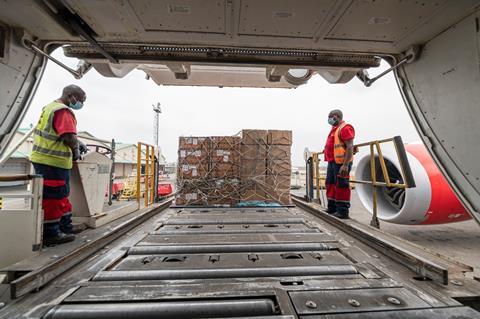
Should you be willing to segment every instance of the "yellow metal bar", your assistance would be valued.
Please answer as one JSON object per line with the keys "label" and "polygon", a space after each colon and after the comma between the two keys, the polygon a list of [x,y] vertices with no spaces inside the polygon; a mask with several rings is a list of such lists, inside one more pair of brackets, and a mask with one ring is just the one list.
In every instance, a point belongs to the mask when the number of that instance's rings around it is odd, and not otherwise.
{"label": "yellow metal bar", "polygon": [[[378,186],[390,187],[395,188],[403,188],[401,189],[407,188],[407,185],[405,184],[394,184],[387,185],[386,183],[380,182],[377,181],[376,184]],[[373,184],[372,181],[356,180],[352,180],[350,181],[351,183],[364,184],[371,185]]]}
{"label": "yellow metal bar", "polygon": [[377,140],[368,142],[361,143],[359,144],[355,144],[354,147],[359,147],[368,146],[372,144],[378,143],[382,143],[391,142],[395,139],[391,138],[388,138],[388,139]]}
{"label": "yellow metal bar", "polygon": [[373,211],[372,218],[370,224],[370,225],[374,227],[379,228],[379,224],[377,214],[377,192],[376,173],[375,158],[374,147],[374,143],[370,144],[370,150],[371,172],[372,183],[373,193]]}
{"label": "yellow metal bar", "polygon": [[[385,139],[367,142],[354,145],[354,148],[369,146],[370,150],[370,159],[371,181],[357,180],[351,180],[350,183],[364,184],[371,185],[372,189],[373,205],[373,213],[370,225],[377,228],[380,228],[380,224],[378,218],[378,200],[377,187],[393,187],[403,189],[410,187],[405,183],[397,183],[399,182],[392,183],[388,171],[384,156],[380,144],[390,142],[394,142],[396,138]],[[378,154],[379,162],[385,182],[378,182],[377,179],[375,151],[375,147]],[[324,153],[324,151],[320,152],[312,152],[312,158],[315,169],[314,172],[318,174],[317,168],[319,155]],[[318,186],[320,184],[320,180],[326,179],[318,176],[313,176]],[[401,173],[403,178],[405,179],[404,167],[401,165]],[[399,152],[395,143],[394,144],[397,157],[399,159]],[[318,191],[317,196],[318,198]]]}
{"label": "yellow metal bar", "polygon": [[[402,166],[400,161],[400,163],[401,173],[403,181],[405,181],[405,174],[403,164]],[[400,157],[397,147],[396,143],[392,143],[394,144],[395,151],[398,159],[400,158]],[[408,185],[407,186],[408,188]]]}
{"label": "yellow metal bar", "polygon": [[383,155],[382,150],[381,152],[381,147],[379,142],[375,142],[375,144],[377,151],[379,159],[380,164],[382,171],[384,179],[387,185],[387,187],[391,186],[390,178],[388,172]]}
{"label": "yellow metal bar", "polygon": [[136,190],[136,198],[138,203],[140,204],[140,184],[141,166],[141,144],[139,141],[137,144],[137,176],[136,181],[137,179]]}
{"label": "yellow metal bar", "polygon": [[[391,142],[395,140],[393,138],[389,138],[387,139],[378,140],[374,141],[366,142],[358,144],[353,145],[354,148],[362,147],[366,146],[370,146],[371,144],[380,143],[378,144],[384,143]],[[319,155],[324,154],[324,151],[320,151],[322,152],[311,152],[312,156],[315,154]]]}
{"label": "yellow metal bar", "polygon": [[314,169],[316,182],[316,196],[319,204],[320,202],[320,188],[321,187],[320,182],[320,178],[319,163],[318,154],[314,154],[312,157],[314,165]]}
{"label": "yellow metal bar", "polygon": [[145,170],[145,189],[144,194],[145,206],[148,206],[149,202],[149,160],[149,147],[150,146],[146,145]]}
{"label": "yellow metal bar", "polygon": [[155,151],[154,146],[150,146],[152,147],[151,156],[151,170],[152,174],[151,185],[151,204],[153,204],[155,199],[155,192],[157,191],[155,188]]}

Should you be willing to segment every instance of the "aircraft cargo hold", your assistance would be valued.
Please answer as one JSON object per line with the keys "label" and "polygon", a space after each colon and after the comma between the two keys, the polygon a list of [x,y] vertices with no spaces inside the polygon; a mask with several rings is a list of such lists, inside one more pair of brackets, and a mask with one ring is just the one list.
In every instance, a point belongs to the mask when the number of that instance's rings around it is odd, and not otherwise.
{"label": "aircraft cargo hold", "polygon": [[176,204],[180,206],[198,205],[207,206],[223,206],[273,204],[290,205],[291,146],[292,142],[292,131],[278,130],[242,130],[241,134],[234,136],[184,137],[179,137],[178,166],[177,178],[179,191],[176,197]]}

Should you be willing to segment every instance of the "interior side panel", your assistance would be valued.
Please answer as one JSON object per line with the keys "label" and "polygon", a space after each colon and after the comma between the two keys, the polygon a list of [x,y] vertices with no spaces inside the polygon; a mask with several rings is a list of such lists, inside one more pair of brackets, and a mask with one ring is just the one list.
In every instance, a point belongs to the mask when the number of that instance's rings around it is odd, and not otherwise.
{"label": "interior side panel", "polygon": [[5,37],[1,40],[4,48],[3,58],[0,58],[0,100],[2,103],[0,105],[0,156],[4,153],[9,142],[24,116],[32,99],[43,72],[46,61],[36,55],[21,44],[22,33],[20,31],[11,29],[7,27],[3,27]]}
{"label": "interior side panel", "polygon": [[400,69],[397,74],[397,81],[413,120],[426,145],[457,193],[476,220],[480,222],[480,167],[478,163],[480,152],[479,146],[480,130],[480,110],[479,11],[474,13],[431,40],[425,45],[420,58],[416,61]]}

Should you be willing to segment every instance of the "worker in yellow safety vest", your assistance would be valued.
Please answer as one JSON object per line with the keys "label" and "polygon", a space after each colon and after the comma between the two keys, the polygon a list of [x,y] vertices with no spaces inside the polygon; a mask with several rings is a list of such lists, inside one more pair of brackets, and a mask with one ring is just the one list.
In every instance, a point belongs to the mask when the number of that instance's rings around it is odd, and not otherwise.
{"label": "worker in yellow safety vest", "polygon": [[324,151],[324,156],[327,163],[326,190],[327,194],[328,206],[327,212],[338,218],[345,219],[349,218],[350,198],[349,176],[352,166],[354,149],[353,144],[355,133],[353,126],[343,121],[343,114],[341,110],[332,110],[328,116],[328,122],[332,127],[327,139]]}
{"label": "worker in yellow safety vest", "polygon": [[72,224],[72,206],[68,199],[70,191],[69,180],[73,162],[79,159],[87,150],[86,146],[77,139],[76,119],[73,110],[81,109],[86,99],[86,94],[81,88],[75,85],[69,85],[63,89],[62,96],[58,99],[45,106],[42,110],[40,118],[34,130],[33,145],[31,159],[36,174],[43,176],[43,192],[42,205],[44,213],[43,241],[45,245],[49,246],[69,242],[75,239],[74,233],[81,229],[74,228]]}

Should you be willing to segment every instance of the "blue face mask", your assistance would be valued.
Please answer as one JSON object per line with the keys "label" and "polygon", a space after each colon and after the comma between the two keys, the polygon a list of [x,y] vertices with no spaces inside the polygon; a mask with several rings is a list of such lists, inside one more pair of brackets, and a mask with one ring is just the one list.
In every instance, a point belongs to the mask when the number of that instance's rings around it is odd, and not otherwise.
{"label": "blue face mask", "polygon": [[82,108],[83,107],[83,103],[77,100],[76,99],[75,103],[70,102],[69,105],[70,108],[76,110],[78,110]]}
{"label": "blue face mask", "polygon": [[329,117],[328,120],[328,124],[332,125],[332,126],[336,125],[337,122],[335,118],[333,117]]}

